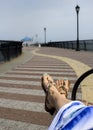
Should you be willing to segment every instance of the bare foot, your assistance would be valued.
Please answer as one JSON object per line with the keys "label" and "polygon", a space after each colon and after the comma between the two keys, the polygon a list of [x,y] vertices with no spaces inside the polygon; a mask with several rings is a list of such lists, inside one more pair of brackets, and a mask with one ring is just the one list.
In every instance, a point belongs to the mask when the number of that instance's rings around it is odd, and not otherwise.
{"label": "bare foot", "polygon": [[50,84],[55,84],[51,76],[46,73],[42,76],[41,81],[41,85],[45,93],[47,92]]}
{"label": "bare foot", "polygon": [[53,84],[51,84],[46,94],[45,105],[45,110],[48,112],[52,115],[56,112],[64,105],[70,102],[70,100],[68,100],[63,92],[63,89],[62,91],[62,95]]}
{"label": "bare foot", "polygon": [[51,76],[47,74],[44,74],[41,79],[41,85],[43,89],[46,94],[45,99],[45,110],[51,114],[52,115],[53,115],[55,111],[55,107],[54,106],[53,101],[50,97],[49,91],[48,91],[51,84],[55,85],[53,84],[55,84]]}
{"label": "bare foot", "polygon": [[[65,97],[67,97],[67,93],[70,87],[70,84],[68,80],[65,80],[61,79],[63,80],[58,80],[54,83],[53,79],[52,78],[52,77],[47,74],[44,74],[42,78],[41,85],[42,83],[42,87],[46,94],[45,101],[45,110],[51,114],[52,116],[56,110],[55,107],[55,103],[54,102],[55,98],[55,94],[56,94],[60,93],[62,96],[63,97],[67,98]],[[53,87],[50,87],[51,86]]]}
{"label": "bare foot", "polygon": [[57,80],[55,83],[55,85],[57,89],[60,93],[60,94],[64,94],[65,97],[67,97],[69,89],[70,89],[70,81],[68,80],[59,79],[61,80]]}

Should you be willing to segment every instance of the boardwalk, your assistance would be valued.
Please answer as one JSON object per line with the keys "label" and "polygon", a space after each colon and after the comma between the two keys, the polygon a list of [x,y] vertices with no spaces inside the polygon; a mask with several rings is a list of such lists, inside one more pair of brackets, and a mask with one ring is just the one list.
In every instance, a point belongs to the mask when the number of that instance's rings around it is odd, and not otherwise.
{"label": "boardwalk", "polygon": [[[77,74],[73,68],[66,62],[58,57],[63,56],[81,61],[85,64],[90,68],[91,68],[93,64],[91,60],[88,59],[88,63],[84,58],[81,58],[85,56],[84,53],[80,59],[80,51],[79,56],[79,57],[72,54],[77,52],[67,50],[63,51],[61,49],[49,48],[26,48],[22,56],[8,63],[2,64],[1,65],[0,69],[1,73],[0,78],[0,130],[47,130],[47,129],[51,122],[53,117],[52,117],[47,113],[46,113],[44,109],[44,105],[45,95],[42,89],[40,81],[41,81],[41,77],[43,73],[49,73],[55,79],[59,79],[63,77],[70,80],[71,84],[71,88],[68,97],[71,98],[71,91],[74,84],[77,79]],[[81,92],[81,88],[79,88],[77,96],[80,100],[82,96]],[[88,54],[91,56],[92,59],[93,53]],[[52,56],[56,56],[56,57],[52,57]]]}

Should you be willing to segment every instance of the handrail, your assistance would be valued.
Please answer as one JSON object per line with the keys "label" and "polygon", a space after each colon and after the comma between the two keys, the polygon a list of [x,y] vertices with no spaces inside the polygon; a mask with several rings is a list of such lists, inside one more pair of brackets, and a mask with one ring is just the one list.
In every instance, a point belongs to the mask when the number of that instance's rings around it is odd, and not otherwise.
{"label": "handrail", "polygon": [[76,100],[76,93],[79,86],[82,81],[89,75],[93,73],[93,69],[91,69],[89,70],[80,76],[76,82],[72,90],[71,100],[72,98],[72,100]]}

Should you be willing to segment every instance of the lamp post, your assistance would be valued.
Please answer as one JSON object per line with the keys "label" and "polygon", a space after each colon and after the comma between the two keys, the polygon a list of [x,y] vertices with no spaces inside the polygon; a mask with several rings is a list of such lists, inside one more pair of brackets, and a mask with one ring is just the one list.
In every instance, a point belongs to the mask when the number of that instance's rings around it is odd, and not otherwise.
{"label": "lamp post", "polygon": [[76,51],[80,51],[79,46],[79,13],[80,7],[78,5],[74,8],[76,9],[77,17],[77,44]]}
{"label": "lamp post", "polygon": [[36,45],[38,42],[38,34],[36,34]]}
{"label": "lamp post", "polygon": [[44,29],[44,42],[46,45],[46,26]]}

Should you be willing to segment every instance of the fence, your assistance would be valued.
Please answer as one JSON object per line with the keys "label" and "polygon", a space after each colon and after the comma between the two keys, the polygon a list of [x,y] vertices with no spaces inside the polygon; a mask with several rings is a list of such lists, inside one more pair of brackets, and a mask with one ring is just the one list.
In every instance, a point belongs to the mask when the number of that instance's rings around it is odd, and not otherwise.
{"label": "fence", "polygon": [[[72,49],[76,49],[77,45],[77,41],[60,41],[58,42],[49,42],[46,44],[42,44],[42,46],[54,47],[63,48]],[[79,43],[79,48],[80,50],[93,51],[93,40],[80,40]]]}
{"label": "fence", "polygon": [[18,41],[0,41],[0,62],[4,61],[8,61],[13,58],[19,56],[22,52],[22,42]]}

